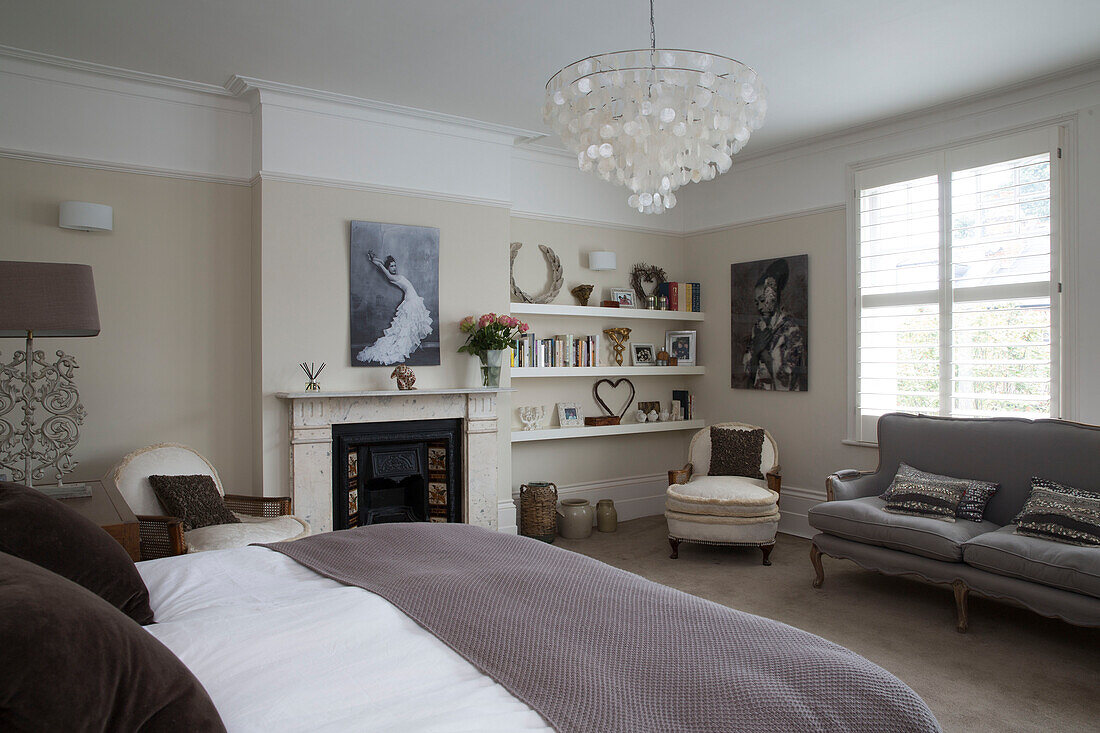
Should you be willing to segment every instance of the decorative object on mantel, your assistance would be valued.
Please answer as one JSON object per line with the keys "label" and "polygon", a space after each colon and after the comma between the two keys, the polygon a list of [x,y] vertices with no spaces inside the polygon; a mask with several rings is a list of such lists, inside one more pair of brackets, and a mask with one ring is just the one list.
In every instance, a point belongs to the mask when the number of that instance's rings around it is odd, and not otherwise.
{"label": "decorative object on mantel", "polygon": [[653,344],[631,343],[631,349],[633,366],[654,366],[656,351]]}
{"label": "decorative object on mantel", "polygon": [[531,482],[520,486],[520,501],[519,534],[553,544],[556,535],[556,520],[557,486],[552,482]]}
{"label": "decorative object on mantel", "polygon": [[668,301],[667,296],[663,295],[658,295],[656,299],[656,310],[668,311]]}
{"label": "decorative object on mantel", "polygon": [[351,365],[361,367],[394,365],[403,363],[415,366],[440,364],[439,341],[439,232],[438,228],[359,221],[352,221],[350,231],[349,278]]}
{"label": "decorative object on mantel", "polygon": [[406,391],[411,390],[416,390],[415,383],[416,379],[414,370],[405,364],[401,364],[394,369],[390,376],[391,379],[397,379],[398,390]]}
{"label": "decorative object on mantel", "polygon": [[623,353],[626,347],[625,343],[628,339],[631,332],[631,328],[621,327],[604,329],[604,333],[611,340],[614,353],[614,358],[618,366],[623,366]]}
{"label": "decorative object on mantel", "polygon": [[600,302],[602,307],[615,308],[619,308],[620,306],[619,302],[615,300],[604,300]]}
{"label": "decorative object on mantel", "polygon": [[618,307],[625,308],[633,308],[637,307],[637,302],[635,298],[635,293],[630,288],[611,288],[611,298],[617,303]]}
{"label": "decorative object on mantel", "polygon": [[[605,416],[585,418],[585,425],[620,425],[622,417],[626,412],[633,401],[636,393],[633,383],[628,378],[620,378],[615,381],[605,378],[596,381],[593,386],[593,395],[594,399],[601,409],[607,413]],[[630,394],[625,401],[621,410],[617,414],[610,409],[599,393],[600,386],[605,384],[612,389],[616,389],[624,383],[630,388]]]}
{"label": "decorative object on mantel", "polygon": [[[74,358],[57,349],[54,361],[47,361],[44,351],[34,349],[34,337],[89,337],[98,335],[100,328],[92,267],[80,264],[4,261],[0,265],[0,290],[5,300],[0,312],[0,338],[25,338],[25,349],[14,353],[11,362],[0,364],[0,436],[7,436],[0,444],[0,467],[10,470],[14,481],[32,486],[34,480],[43,478],[48,467],[55,471],[58,484],[78,463],[71,457],[80,437],[79,428],[86,415],[72,374],[78,367]],[[22,409],[22,419],[10,421],[4,417],[18,406]],[[40,405],[46,417],[38,425],[35,413]]]}
{"label": "decorative object on mantel", "polygon": [[660,401],[640,401],[636,404],[638,409],[647,415],[652,411],[660,409]]}
{"label": "decorative object on mantel", "polygon": [[561,500],[561,509],[558,515],[558,532],[564,539],[579,539],[588,538],[591,534],[594,515],[594,509],[587,499],[574,498]]}
{"label": "decorative object on mantel", "polygon": [[557,296],[563,284],[563,272],[560,260],[551,248],[545,245],[537,245],[546,259],[550,270],[551,282],[548,290],[536,296],[530,296],[516,285],[514,277],[514,263],[519,251],[524,244],[520,242],[512,242],[510,246],[510,280],[512,296],[520,302],[544,304],[552,302]]}
{"label": "decorative object on mantel", "polygon": [[808,391],[808,254],[777,259],[731,264],[731,332],[732,368],[731,383],[733,388],[787,391]]}
{"label": "decorative object on mantel", "polygon": [[546,407],[541,405],[535,406],[528,405],[519,407],[518,410],[519,416],[523,426],[523,431],[530,431],[538,429],[539,423],[545,418],[546,412]]}
{"label": "decorative object on mantel", "polygon": [[636,422],[641,423],[645,423],[647,419],[647,412],[639,408],[635,413]]}
{"label": "decorative object on mantel", "polygon": [[459,323],[460,332],[467,334],[466,342],[457,351],[478,356],[481,363],[482,387],[498,387],[503,361],[503,353],[529,329],[528,325],[511,316],[503,314],[488,313],[481,316],[475,321],[474,316],[468,316]]}
{"label": "decorative object on mantel", "polygon": [[[656,288],[666,281],[667,275],[662,268],[644,263],[637,263],[632,267],[630,282],[631,287],[637,295],[640,302],[645,303],[650,295],[656,295]],[[645,293],[644,283],[654,283],[654,290],[650,293]]]}
{"label": "decorative object on mantel", "polygon": [[766,91],[755,70],[732,58],[704,52],[656,48],[653,0],[650,0],[650,48],[589,56],[563,68],[546,83],[543,117],[577,158],[581,171],[594,171],[602,179],[631,189],[627,204],[639,212],[659,214],[676,205],[675,191],[688,182],[710,180],[730,169],[733,155],[742,150],[752,131],[762,126],[767,109]]}
{"label": "decorative object on mantel", "polygon": [[669,356],[668,352],[662,349],[657,353],[655,362],[656,366],[669,366]]}
{"label": "decorative object on mantel", "polygon": [[617,529],[617,512],[612,499],[601,499],[597,501],[596,514],[597,527],[598,531],[606,533],[615,532]]}
{"label": "decorative object on mantel", "polygon": [[650,422],[658,422],[660,418],[657,410],[651,409],[647,414],[647,420]]}
{"label": "decorative object on mantel", "polygon": [[302,361],[299,365],[307,377],[307,383],[305,387],[305,391],[321,391],[321,386],[317,380],[325,365],[323,361],[318,368],[313,362],[307,363]]}
{"label": "decorative object on mantel", "polygon": [[645,308],[649,310],[657,310],[657,301],[655,295],[649,295],[646,298]]}
{"label": "decorative object on mantel", "polygon": [[697,331],[692,330],[688,331],[666,331],[666,343],[665,347],[668,352],[670,365],[689,366],[694,366],[696,362]]}
{"label": "decorative object on mantel", "polygon": [[588,306],[588,302],[594,287],[592,284],[583,284],[575,287],[570,291],[580,306]]}
{"label": "decorative object on mantel", "polygon": [[578,427],[586,423],[579,403],[573,402],[564,402],[558,403],[557,408],[559,419],[559,423],[561,427]]}

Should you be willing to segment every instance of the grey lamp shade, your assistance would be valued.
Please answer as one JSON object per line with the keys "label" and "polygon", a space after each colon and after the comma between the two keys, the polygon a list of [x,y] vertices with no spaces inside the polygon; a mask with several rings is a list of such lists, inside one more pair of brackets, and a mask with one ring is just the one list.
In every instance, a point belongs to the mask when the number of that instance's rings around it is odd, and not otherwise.
{"label": "grey lamp shade", "polygon": [[37,262],[0,261],[0,337],[26,337],[28,331],[33,331],[36,337],[76,337],[97,336],[100,327],[92,271],[89,265]]}

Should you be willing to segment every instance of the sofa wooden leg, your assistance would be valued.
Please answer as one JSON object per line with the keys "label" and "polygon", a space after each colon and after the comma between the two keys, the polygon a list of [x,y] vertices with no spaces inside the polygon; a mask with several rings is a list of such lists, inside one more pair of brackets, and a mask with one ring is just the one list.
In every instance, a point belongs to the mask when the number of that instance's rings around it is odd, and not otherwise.
{"label": "sofa wooden leg", "polygon": [[772,564],[769,558],[771,553],[775,546],[775,544],[773,543],[768,545],[764,545],[760,547],[763,555],[763,560],[762,564],[765,566],[769,566]]}
{"label": "sofa wooden leg", "polygon": [[824,580],[824,573],[821,558],[821,552],[815,544],[811,543],[810,558],[816,574],[816,576],[812,584],[814,588],[821,588]]}
{"label": "sofa wooden leg", "polygon": [[964,634],[968,628],[968,599],[969,589],[963,581],[959,580],[955,580],[952,584],[956,603],[957,613],[957,631]]}
{"label": "sofa wooden leg", "polygon": [[671,547],[670,559],[678,559],[678,548],[681,540],[675,538],[669,537],[669,543]]}

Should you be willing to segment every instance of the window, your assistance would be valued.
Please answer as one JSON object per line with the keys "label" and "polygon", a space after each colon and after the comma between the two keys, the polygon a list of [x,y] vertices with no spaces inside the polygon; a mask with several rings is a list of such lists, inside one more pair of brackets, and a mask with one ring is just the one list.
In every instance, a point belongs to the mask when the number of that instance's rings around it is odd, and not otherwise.
{"label": "window", "polygon": [[1058,322],[1057,169],[1060,131],[1056,128],[1025,133],[854,171],[854,254],[850,271],[853,287],[851,404],[851,439],[875,443],[877,417],[892,410],[955,416],[1057,417],[1059,413],[1058,366]]}

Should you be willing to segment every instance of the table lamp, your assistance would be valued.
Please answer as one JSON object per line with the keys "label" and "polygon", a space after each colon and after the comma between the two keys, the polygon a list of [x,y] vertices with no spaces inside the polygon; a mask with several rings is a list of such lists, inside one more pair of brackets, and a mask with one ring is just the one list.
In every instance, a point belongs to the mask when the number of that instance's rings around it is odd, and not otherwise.
{"label": "table lamp", "polygon": [[[33,337],[95,337],[100,330],[92,271],[89,265],[36,262],[0,261],[0,338],[26,338],[25,350],[15,352],[11,362],[0,363],[0,465],[12,472],[14,480],[30,486],[51,468],[57,473],[57,482],[77,465],[71,455],[79,439],[79,428],[86,414],[74,382],[75,359],[58,349],[55,360],[47,360],[45,351],[34,351]],[[23,410],[22,421],[12,414],[18,406]],[[41,408],[42,418],[36,414]]]}

